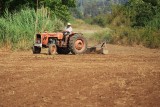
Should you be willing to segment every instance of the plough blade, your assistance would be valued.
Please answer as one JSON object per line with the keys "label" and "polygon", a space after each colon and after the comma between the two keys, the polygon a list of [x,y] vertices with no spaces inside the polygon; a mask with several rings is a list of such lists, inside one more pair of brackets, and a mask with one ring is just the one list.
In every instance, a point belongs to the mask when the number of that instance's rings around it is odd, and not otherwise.
{"label": "plough blade", "polygon": [[91,53],[104,54],[108,54],[108,51],[106,46],[106,42],[104,42],[102,43],[92,47],[88,47],[86,53],[89,53],[87,54]]}

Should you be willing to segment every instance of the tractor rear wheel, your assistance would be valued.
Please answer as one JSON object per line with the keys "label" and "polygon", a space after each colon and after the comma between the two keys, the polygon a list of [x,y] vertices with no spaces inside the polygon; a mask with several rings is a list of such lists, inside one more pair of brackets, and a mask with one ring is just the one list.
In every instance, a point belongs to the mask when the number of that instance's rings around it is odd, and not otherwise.
{"label": "tractor rear wheel", "polygon": [[68,47],[64,48],[66,47],[57,47],[57,53],[60,54],[69,54],[70,52],[69,48]]}
{"label": "tractor rear wheel", "polygon": [[36,46],[32,46],[34,47],[32,48],[33,54],[39,54],[41,52],[41,48]]}
{"label": "tractor rear wheel", "polygon": [[73,35],[70,39],[69,44],[70,49],[72,54],[83,54],[87,49],[87,43],[86,39],[82,36],[78,34]]}
{"label": "tractor rear wheel", "polygon": [[55,44],[50,44],[48,50],[48,54],[51,55],[56,54],[57,50],[57,48]]}

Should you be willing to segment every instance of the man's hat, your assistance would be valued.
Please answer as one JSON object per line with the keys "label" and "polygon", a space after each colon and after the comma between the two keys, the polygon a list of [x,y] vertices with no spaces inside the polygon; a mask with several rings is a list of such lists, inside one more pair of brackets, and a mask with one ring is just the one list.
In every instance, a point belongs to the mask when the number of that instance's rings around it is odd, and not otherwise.
{"label": "man's hat", "polygon": [[68,26],[72,25],[70,24],[72,23],[67,23]]}

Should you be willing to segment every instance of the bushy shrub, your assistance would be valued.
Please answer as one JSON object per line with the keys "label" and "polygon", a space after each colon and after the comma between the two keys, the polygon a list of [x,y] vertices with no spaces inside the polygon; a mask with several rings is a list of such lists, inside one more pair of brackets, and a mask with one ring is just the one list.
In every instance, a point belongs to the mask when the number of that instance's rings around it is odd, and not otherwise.
{"label": "bushy shrub", "polygon": [[158,31],[156,31],[156,32],[149,27],[150,28],[146,27],[148,28],[145,28],[145,31],[142,36],[142,42],[144,46],[151,48],[160,48],[160,34],[159,36],[160,32]]}
{"label": "bushy shrub", "polygon": [[104,42],[104,41],[108,43],[111,43],[112,41],[111,31],[109,30],[103,30],[105,31],[98,32],[93,35],[91,39],[94,41],[96,41],[98,43]]}
{"label": "bushy shrub", "polygon": [[85,19],[85,23],[86,22],[93,25],[98,25],[102,27],[106,27],[107,23],[108,23],[107,19],[107,15],[106,14],[102,14],[94,17],[89,17]]}
{"label": "bushy shrub", "polygon": [[96,24],[102,27],[105,27],[107,24],[107,17],[104,15],[100,15],[98,16],[92,19],[94,20],[90,23],[92,24]]}

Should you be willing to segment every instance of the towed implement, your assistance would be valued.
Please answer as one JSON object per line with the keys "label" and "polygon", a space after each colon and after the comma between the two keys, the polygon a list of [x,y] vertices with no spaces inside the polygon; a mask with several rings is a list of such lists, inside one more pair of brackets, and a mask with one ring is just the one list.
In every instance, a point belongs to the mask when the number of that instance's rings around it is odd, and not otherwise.
{"label": "towed implement", "polygon": [[106,41],[103,42],[97,45],[91,47],[87,47],[87,51],[84,53],[91,53],[104,54],[108,54],[107,46],[106,45]]}

